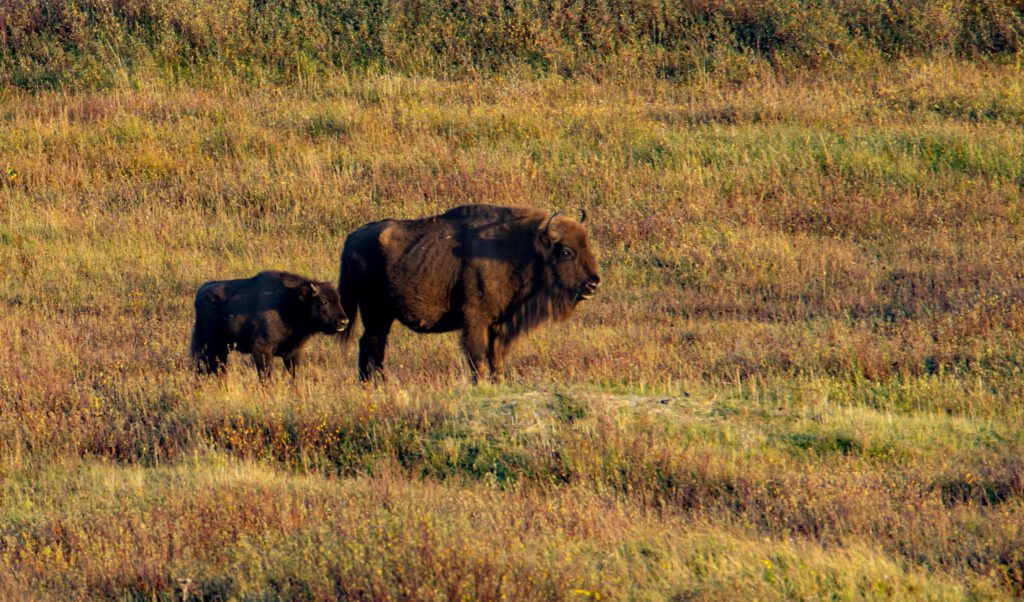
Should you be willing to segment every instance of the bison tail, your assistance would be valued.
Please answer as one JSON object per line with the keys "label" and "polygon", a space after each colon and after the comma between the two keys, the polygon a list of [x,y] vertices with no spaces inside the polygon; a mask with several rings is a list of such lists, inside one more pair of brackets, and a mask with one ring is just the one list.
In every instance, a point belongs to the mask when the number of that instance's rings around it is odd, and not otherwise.
{"label": "bison tail", "polygon": [[189,351],[189,356],[192,361],[193,365],[198,366],[202,355],[204,351],[205,343],[202,331],[202,326],[200,318],[197,316],[190,340]]}
{"label": "bison tail", "polygon": [[341,305],[349,321],[346,327],[338,333],[337,338],[342,344],[346,344],[352,336],[358,312],[357,284],[353,268],[347,254],[343,251],[340,263],[338,289]]}

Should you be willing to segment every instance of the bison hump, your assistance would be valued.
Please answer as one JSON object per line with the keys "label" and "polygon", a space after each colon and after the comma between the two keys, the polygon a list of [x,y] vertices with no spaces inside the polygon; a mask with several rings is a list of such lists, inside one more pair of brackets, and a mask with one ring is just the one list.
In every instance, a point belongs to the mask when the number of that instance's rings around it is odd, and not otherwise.
{"label": "bison hump", "polygon": [[476,204],[472,205],[465,205],[453,208],[442,214],[443,218],[454,221],[468,221],[485,220],[501,222],[527,218],[535,215],[539,216],[544,213],[527,207],[514,207],[483,204]]}

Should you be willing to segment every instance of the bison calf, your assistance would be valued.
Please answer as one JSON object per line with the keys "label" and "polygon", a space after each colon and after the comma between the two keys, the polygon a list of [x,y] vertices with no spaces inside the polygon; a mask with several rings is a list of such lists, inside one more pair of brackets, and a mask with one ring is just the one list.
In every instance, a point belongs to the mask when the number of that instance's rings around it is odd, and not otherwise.
{"label": "bison calf", "polygon": [[264,271],[251,278],[208,282],[201,286],[195,298],[195,323],[189,351],[199,373],[223,372],[230,349],[252,354],[260,380],[270,377],[272,356],[282,356],[286,368],[293,376],[301,357],[302,348],[311,335],[318,333],[333,334],[344,329],[349,321],[341,307],[338,293],[330,283],[313,281],[295,274],[276,271]]}

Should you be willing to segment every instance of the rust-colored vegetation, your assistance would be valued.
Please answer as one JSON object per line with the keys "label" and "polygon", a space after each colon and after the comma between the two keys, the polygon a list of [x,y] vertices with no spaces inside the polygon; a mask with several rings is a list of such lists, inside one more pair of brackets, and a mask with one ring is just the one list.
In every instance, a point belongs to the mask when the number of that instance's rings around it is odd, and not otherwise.
{"label": "rust-colored vegetation", "polygon": [[[802,2],[560,3],[314,2],[12,1],[0,8],[0,570],[0,598],[86,599],[1011,599],[1024,593],[1024,88],[1020,2]],[[355,350],[317,337],[297,380],[281,377],[262,387],[244,358],[232,357],[224,379],[193,377],[187,357],[194,291],[204,281],[281,268],[331,281],[346,232],[374,218],[423,216],[466,202],[524,204],[571,213],[585,205],[605,284],[568,322],[548,325],[519,342],[504,385],[472,387],[455,337],[395,331],[388,353],[391,381],[375,389],[358,385]]]}

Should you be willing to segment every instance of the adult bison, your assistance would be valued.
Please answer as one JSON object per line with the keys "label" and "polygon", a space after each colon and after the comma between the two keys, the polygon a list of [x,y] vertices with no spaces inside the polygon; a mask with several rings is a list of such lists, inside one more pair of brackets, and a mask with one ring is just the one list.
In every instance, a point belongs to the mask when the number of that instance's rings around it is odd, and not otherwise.
{"label": "adult bison", "polygon": [[[601,281],[582,223],[563,216],[525,207],[506,207],[468,204],[428,218],[409,220],[384,220],[367,224],[347,236],[340,258],[339,292],[345,313],[353,319],[361,311],[364,331],[359,343],[359,374],[362,381],[383,375],[383,364],[388,333],[395,319],[418,333],[435,333],[462,330],[462,343],[475,382],[481,378],[485,358],[493,380],[503,377],[503,356],[517,337],[548,319],[565,320],[580,300],[588,299],[596,293]],[[347,339],[351,334],[352,324],[341,335]]]}
{"label": "adult bison", "polygon": [[189,352],[199,373],[223,372],[230,349],[252,354],[261,381],[271,376],[273,356],[282,356],[286,369],[294,376],[305,343],[315,333],[333,334],[346,328],[350,322],[341,308],[339,296],[333,285],[326,282],[317,282],[292,273],[276,271],[264,271],[251,278],[208,282],[199,287],[195,300],[195,322]]}

